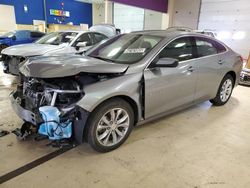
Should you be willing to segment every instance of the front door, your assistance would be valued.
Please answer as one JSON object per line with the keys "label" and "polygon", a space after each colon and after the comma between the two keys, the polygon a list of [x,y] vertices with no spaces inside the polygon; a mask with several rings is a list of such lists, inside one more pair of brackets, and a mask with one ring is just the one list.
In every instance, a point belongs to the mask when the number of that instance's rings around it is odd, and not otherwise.
{"label": "front door", "polygon": [[144,73],[145,83],[145,118],[149,118],[155,115],[170,111],[183,106],[193,103],[194,99],[196,82],[197,80],[197,72],[194,67],[195,60],[193,60],[194,52],[194,39],[190,37],[181,37],[168,44],[160,53],[157,57],[157,59],[166,57],[171,58],[178,59],[179,63],[178,67],[173,68],[169,67],[155,68],[147,68]]}

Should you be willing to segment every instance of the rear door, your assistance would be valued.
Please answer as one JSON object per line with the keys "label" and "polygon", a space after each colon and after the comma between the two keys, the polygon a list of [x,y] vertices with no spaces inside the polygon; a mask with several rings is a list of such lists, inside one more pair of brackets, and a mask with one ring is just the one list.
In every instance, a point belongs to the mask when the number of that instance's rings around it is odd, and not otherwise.
{"label": "rear door", "polygon": [[153,62],[160,58],[166,57],[171,58],[178,59],[179,63],[178,67],[172,68],[168,67],[160,68],[147,68],[144,73],[145,85],[145,118],[151,117],[155,115],[188,105],[193,103],[194,99],[196,82],[197,78],[197,72],[194,68],[195,63],[194,54],[194,39],[191,37],[182,37],[177,39],[176,39],[170,43],[157,55],[157,59],[155,60]]}
{"label": "rear door", "polygon": [[198,75],[196,93],[195,100],[207,100],[215,97],[216,94],[220,83],[222,79],[222,74],[221,67],[222,69],[223,60],[219,58],[218,53],[220,53],[218,47],[217,42],[211,39],[203,37],[195,37],[196,45],[197,47],[196,62],[195,66],[198,71]]}

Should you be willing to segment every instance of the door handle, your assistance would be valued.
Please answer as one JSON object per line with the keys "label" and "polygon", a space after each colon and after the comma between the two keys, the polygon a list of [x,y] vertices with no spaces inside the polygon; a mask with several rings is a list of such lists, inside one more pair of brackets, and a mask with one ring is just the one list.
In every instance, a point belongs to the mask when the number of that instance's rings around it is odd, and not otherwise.
{"label": "door handle", "polygon": [[218,63],[218,64],[222,65],[223,64],[223,60],[219,60]]}
{"label": "door handle", "polygon": [[193,72],[194,70],[193,66],[191,66],[187,69],[189,72]]}

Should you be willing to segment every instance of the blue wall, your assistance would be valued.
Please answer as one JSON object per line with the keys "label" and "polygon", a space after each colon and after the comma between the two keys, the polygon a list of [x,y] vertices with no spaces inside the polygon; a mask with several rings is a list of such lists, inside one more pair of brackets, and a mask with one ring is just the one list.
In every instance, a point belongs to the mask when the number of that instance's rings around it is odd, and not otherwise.
{"label": "blue wall", "polygon": [[[60,17],[53,16],[49,15],[49,9],[56,9],[61,10],[62,6],[61,5],[62,1],[64,4],[64,10],[70,12],[70,17],[65,19],[65,24],[69,22],[73,22],[74,25],[78,25],[81,23],[89,24],[90,27],[92,24],[92,4],[78,2],[73,0],[46,0],[47,16],[48,25],[49,24],[54,23],[58,23],[56,19],[54,18],[59,18],[60,20]],[[11,5],[15,7],[15,11],[16,19],[17,24],[33,24],[33,20],[45,20],[43,5],[43,0],[0,0],[0,4]],[[27,13],[24,12],[24,5],[27,5],[28,9]]]}
{"label": "blue wall", "polygon": [[54,20],[55,16],[50,16],[49,13],[49,9],[56,9],[61,10],[62,8],[61,3],[64,2],[64,10],[70,12],[70,17],[65,19],[66,23],[71,22],[73,22],[74,25],[79,25],[80,23],[84,23],[89,24],[90,27],[92,24],[92,4],[87,3],[83,3],[72,0],[61,0],[63,1],[57,0],[48,0],[46,1],[47,7],[47,15],[48,23],[57,23],[55,19]]}

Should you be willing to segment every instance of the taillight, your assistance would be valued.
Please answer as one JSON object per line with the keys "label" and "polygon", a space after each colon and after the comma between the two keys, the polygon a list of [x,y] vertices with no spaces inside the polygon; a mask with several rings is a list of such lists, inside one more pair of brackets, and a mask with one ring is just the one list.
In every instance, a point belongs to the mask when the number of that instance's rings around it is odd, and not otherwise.
{"label": "taillight", "polygon": [[243,62],[244,60],[245,59],[241,56],[239,56],[241,61]]}

